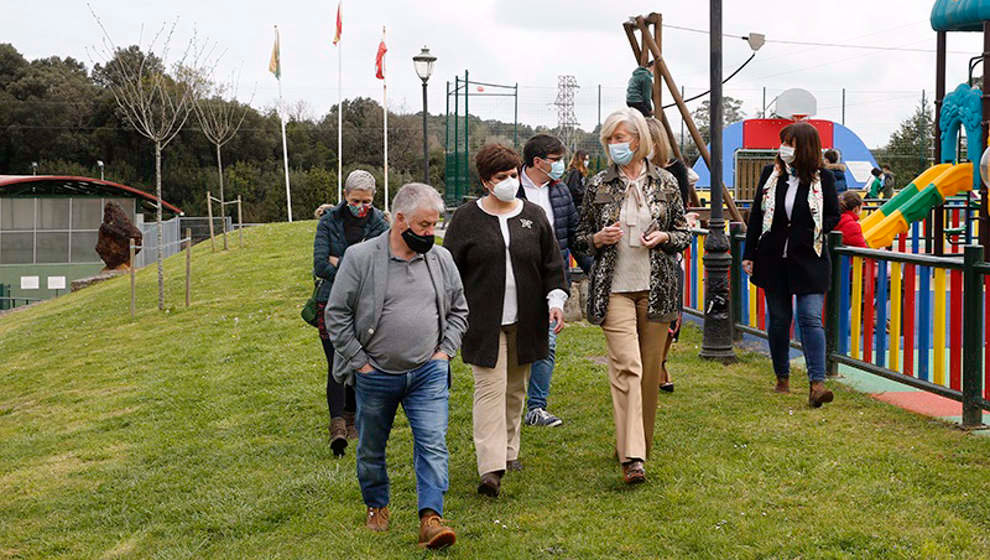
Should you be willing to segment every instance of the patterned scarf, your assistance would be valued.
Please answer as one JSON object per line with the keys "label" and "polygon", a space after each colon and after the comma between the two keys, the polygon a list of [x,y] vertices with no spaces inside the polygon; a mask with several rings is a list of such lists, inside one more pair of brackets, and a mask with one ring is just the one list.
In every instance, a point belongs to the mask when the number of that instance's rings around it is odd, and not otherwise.
{"label": "patterned scarf", "polygon": [[[819,258],[822,254],[823,242],[822,222],[823,200],[823,193],[819,173],[816,172],[809,190],[808,200],[814,224],[814,249]],[[781,173],[775,166],[773,171],[764,186],[764,192],[762,201],[763,219],[761,237],[771,230],[773,222],[775,209],[777,184]]]}

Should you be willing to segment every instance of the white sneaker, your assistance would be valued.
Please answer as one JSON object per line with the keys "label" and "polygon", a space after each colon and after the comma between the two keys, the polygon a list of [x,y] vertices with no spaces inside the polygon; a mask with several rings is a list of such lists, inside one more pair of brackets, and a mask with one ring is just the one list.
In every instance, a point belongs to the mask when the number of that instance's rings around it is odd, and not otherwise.
{"label": "white sneaker", "polygon": [[554,427],[562,425],[562,420],[542,408],[531,409],[526,415],[525,419],[526,425],[535,426],[539,426]]}

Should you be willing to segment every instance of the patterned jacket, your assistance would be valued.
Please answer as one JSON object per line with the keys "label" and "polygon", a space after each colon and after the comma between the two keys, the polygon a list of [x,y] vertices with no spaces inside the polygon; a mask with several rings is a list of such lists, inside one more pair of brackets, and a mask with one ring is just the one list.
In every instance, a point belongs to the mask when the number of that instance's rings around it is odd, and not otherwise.
{"label": "patterned jacket", "polygon": [[[647,163],[647,179],[642,188],[659,230],[669,233],[670,239],[650,250],[651,271],[648,318],[655,321],[678,312],[681,306],[677,256],[690,244],[691,236],[684,215],[684,209],[676,179],[668,172]],[[576,251],[595,256],[595,263],[590,280],[587,315],[591,323],[601,325],[605,320],[618,249],[613,245],[596,248],[592,238],[595,233],[618,220],[626,189],[617,166],[613,164],[590,179],[587,185],[575,245]]]}

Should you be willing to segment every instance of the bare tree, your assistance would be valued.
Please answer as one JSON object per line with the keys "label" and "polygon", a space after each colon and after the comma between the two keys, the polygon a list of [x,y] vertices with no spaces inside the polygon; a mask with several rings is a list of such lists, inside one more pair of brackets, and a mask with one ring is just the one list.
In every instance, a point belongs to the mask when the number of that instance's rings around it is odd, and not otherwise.
{"label": "bare tree", "polygon": [[202,131],[209,141],[215,145],[219,183],[219,196],[223,229],[223,243],[224,251],[228,249],[225,214],[224,179],[221,152],[221,148],[237,134],[248,112],[253,95],[246,104],[240,104],[237,100],[238,73],[233,73],[230,81],[210,85],[204,88],[196,88],[198,93],[194,98],[194,109]]}
{"label": "bare tree", "polygon": [[164,309],[162,198],[161,154],[186,123],[193,106],[194,86],[178,77],[189,72],[182,69],[195,69],[205,53],[198,49],[196,35],[192,37],[174,63],[173,70],[175,77],[168,75],[169,56],[177,21],[163,24],[146,46],[126,49],[117,46],[106,28],[91,6],[88,6],[103,34],[102,45],[93,49],[96,57],[104,60],[104,65],[93,69],[101,74],[100,79],[111,92],[126,122],[155,145],[155,171],[157,242],[158,305],[160,310]]}

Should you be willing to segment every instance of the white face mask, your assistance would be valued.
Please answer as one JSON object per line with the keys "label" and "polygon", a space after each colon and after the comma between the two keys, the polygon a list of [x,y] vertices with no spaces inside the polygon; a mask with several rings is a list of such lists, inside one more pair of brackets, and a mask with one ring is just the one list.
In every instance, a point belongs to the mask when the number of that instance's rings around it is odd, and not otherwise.
{"label": "white face mask", "polygon": [[493,186],[491,193],[498,199],[504,202],[510,202],[514,200],[519,188],[519,179],[516,177],[508,177]]}
{"label": "white face mask", "polygon": [[790,165],[794,161],[795,157],[795,151],[793,147],[784,145],[781,145],[778,152],[781,159],[784,163]]}

